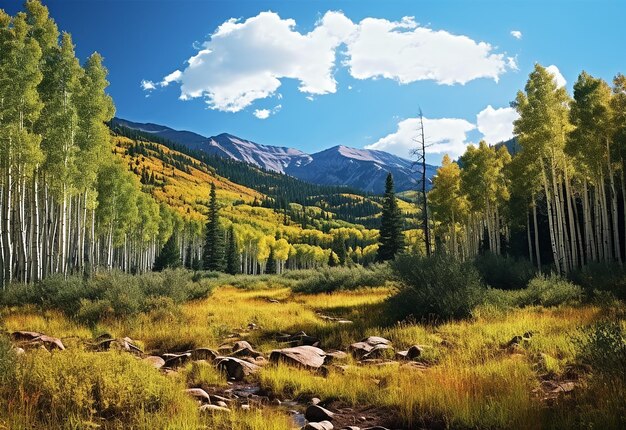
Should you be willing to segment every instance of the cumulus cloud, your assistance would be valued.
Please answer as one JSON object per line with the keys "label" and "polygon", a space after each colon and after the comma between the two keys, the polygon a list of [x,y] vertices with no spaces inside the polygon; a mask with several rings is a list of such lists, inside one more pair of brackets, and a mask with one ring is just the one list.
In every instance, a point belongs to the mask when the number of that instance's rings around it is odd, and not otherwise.
{"label": "cumulus cloud", "polygon": [[142,80],[140,84],[142,89],[145,91],[151,91],[155,89],[156,89],[156,84],[155,86],[154,82],[147,80]]}
{"label": "cumulus cloud", "polygon": [[475,41],[465,36],[452,34],[445,31],[436,31],[429,28],[419,26],[412,17],[405,17],[399,21],[389,21],[384,19],[366,18],[360,22],[356,31],[347,43],[347,64],[353,77],[363,79],[382,77],[396,80],[403,84],[423,80],[433,80],[440,84],[464,84],[477,78],[491,78],[498,81],[500,75],[506,71],[507,65],[503,54],[493,53],[493,48],[489,43]]}
{"label": "cumulus cloud", "polygon": [[486,108],[477,114],[477,127],[479,132],[483,134],[485,142],[493,144],[507,140],[513,137],[513,123],[519,116],[515,109],[509,107],[494,109],[490,104]]}
{"label": "cumulus cloud", "polygon": [[521,31],[517,30],[513,30],[509,33],[516,39],[521,39],[522,37],[523,36]]}
{"label": "cumulus cloud", "polygon": [[[475,125],[463,119],[451,118],[430,119],[424,118],[425,139],[428,146],[426,150],[427,154],[438,155],[448,154],[453,157],[457,157],[464,153],[467,144],[467,133],[475,129]],[[366,146],[367,149],[383,150],[407,158],[411,158],[411,151],[417,147],[420,130],[419,118],[408,118],[399,122],[396,131],[380,139],[373,144]]]}
{"label": "cumulus cloud", "polygon": [[254,116],[259,119],[266,119],[270,117],[272,115],[278,112],[279,112],[282,107],[282,105],[278,105],[271,109],[256,109],[253,113]]}
{"label": "cumulus cloud", "polygon": [[546,66],[546,70],[551,73],[554,77],[554,81],[557,85],[559,87],[563,87],[565,86],[567,82],[556,65],[551,65],[547,67]]}
{"label": "cumulus cloud", "polygon": [[[207,41],[198,46],[198,52],[187,60],[186,68],[170,73],[159,82],[145,81],[153,84],[145,90],[150,91],[177,81],[180,85],[180,99],[204,98],[210,108],[230,112],[240,111],[256,101],[276,94],[284,78],[299,81],[299,89],[307,98],[337,92],[337,84],[333,75],[338,66],[347,67],[352,76],[358,79],[387,78],[406,83],[422,80],[432,80],[440,84],[464,84],[474,79],[489,78],[496,80],[508,69],[516,68],[514,60],[499,53],[488,43],[475,41],[465,36],[419,26],[411,16],[396,21],[368,17],[356,24],[340,12],[328,11],[308,34],[299,32],[293,19],[283,19],[276,13],[264,12],[243,21],[231,19],[219,26]],[[345,54],[343,62],[337,64],[337,52]]]}

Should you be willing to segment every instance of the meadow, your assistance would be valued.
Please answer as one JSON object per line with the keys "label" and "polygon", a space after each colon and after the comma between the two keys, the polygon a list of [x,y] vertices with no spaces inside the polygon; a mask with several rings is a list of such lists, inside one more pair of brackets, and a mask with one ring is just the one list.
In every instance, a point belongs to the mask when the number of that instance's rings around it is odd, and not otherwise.
{"label": "meadow", "polygon": [[[582,288],[557,278],[534,278],[525,289],[512,291],[489,289],[467,317],[447,319],[423,316],[399,318],[397,302],[403,291],[399,278],[389,276],[386,266],[373,268],[334,268],[323,274],[313,271],[289,272],[285,275],[233,276],[172,271],[135,277],[118,273],[96,275],[92,281],[73,279],[55,281],[57,288],[11,286],[4,294],[0,318],[4,335],[0,344],[0,428],[21,429],[40,428],[287,429],[299,427],[298,419],[313,397],[338,414],[335,421],[341,425],[380,425],[389,428],[619,428],[624,425],[625,305],[610,294],[596,292],[590,299]],[[278,335],[302,332],[318,340],[324,351],[347,350],[349,345],[371,335],[388,339],[397,351],[419,344],[422,352],[413,362],[387,357],[366,364],[351,356],[327,366],[323,373],[281,364],[267,364],[241,382],[231,381],[208,360],[192,361],[171,370],[156,369],[140,357],[207,347],[218,351],[238,340],[246,340],[266,358],[272,350],[283,347]],[[184,388],[202,388],[210,394],[227,395],[243,387],[254,387],[254,395],[229,406],[229,413],[202,413]],[[61,338],[66,350],[29,349],[19,355],[7,335],[23,329]],[[135,355],[123,350],[95,351],[93,346],[102,335],[115,339],[128,337],[144,353]],[[102,299],[102,285],[124,285],[126,291]],[[327,291],[334,279],[351,278],[352,284],[335,282],[337,287]]]}

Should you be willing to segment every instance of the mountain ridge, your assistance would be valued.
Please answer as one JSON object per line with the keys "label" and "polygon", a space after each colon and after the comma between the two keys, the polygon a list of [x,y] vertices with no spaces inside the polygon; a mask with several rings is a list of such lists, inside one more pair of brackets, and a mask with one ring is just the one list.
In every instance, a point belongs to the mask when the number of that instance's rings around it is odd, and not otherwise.
{"label": "mountain ridge", "polygon": [[[416,172],[411,161],[384,151],[354,148],[343,145],[337,145],[312,154],[308,154],[295,148],[262,144],[224,132],[214,136],[206,137],[191,131],[173,129],[167,126],[153,123],[139,123],[116,117],[110,123],[119,125],[144,132],[167,139],[192,149],[223,157],[245,162],[265,169],[289,175],[308,182],[324,185],[335,185],[346,186],[368,192],[379,194],[383,192],[385,179],[388,172],[393,174],[397,192],[417,188]],[[427,165],[428,186],[430,189],[430,179],[436,173],[437,166]]]}

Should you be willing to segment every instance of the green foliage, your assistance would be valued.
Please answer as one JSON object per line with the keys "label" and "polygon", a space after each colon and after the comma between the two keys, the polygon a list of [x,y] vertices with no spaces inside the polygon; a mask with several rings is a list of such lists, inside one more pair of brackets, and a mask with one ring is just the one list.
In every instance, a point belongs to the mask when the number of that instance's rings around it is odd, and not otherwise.
{"label": "green foliage", "polygon": [[148,312],[159,307],[165,307],[172,311],[172,306],[190,300],[206,297],[216,285],[204,279],[193,281],[191,272],[180,270],[165,270],[159,273],[148,273],[141,275],[131,275],[116,271],[97,274],[88,279],[77,276],[72,276],[65,279],[61,276],[52,276],[30,286],[12,283],[0,297],[0,304],[11,306],[30,304],[37,305],[44,309],[52,308],[61,310],[68,316],[77,318],[81,322],[92,325],[106,319],[132,316],[140,312]]}
{"label": "green foliage", "polygon": [[155,260],[153,268],[154,271],[161,271],[167,268],[175,268],[180,267],[182,263],[181,260],[180,253],[177,241],[176,235],[172,234],[168,240],[163,247],[161,251]]}
{"label": "green foliage", "polygon": [[[393,177],[390,172],[386,177],[386,182],[384,199],[381,219],[380,236],[380,244],[377,257],[379,261],[388,261],[394,259],[396,255],[402,252],[404,248],[404,237],[402,233],[403,224],[402,215],[397,203],[395,195]],[[343,265],[342,257],[339,253],[340,260]]]}
{"label": "green foliage", "polygon": [[389,313],[399,320],[409,317],[443,319],[464,318],[469,316],[476,305],[481,303],[485,295],[486,289],[475,267],[469,263],[462,263],[450,255],[437,253],[431,257],[426,257],[418,255],[403,255],[397,258],[392,266],[401,283],[399,292],[393,297],[389,299]]}
{"label": "green foliage", "polygon": [[382,264],[378,264],[365,268],[361,266],[345,267],[327,267],[314,271],[298,271],[296,275],[300,280],[293,289],[294,292],[311,293],[329,293],[335,291],[352,290],[369,287],[378,287],[385,286],[390,277],[390,273],[388,265]]}
{"label": "green foliage", "polygon": [[595,294],[599,291],[613,293],[618,299],[626,300],[626,268],[616,263],[590,263],[584,267],[570,274],[572,281],[582,286],[589,295]]}
{"label": "green foliage", "polygon": [[586,329],[581,336],[576,339],[579,346],[579,360],[584,363],[590,365],[594,371],[607,375],[626,378],[626,331],[620,322],[616,321],[601,321]]}
{"label": "green foliage", "polygon": [[474,264],[482,278],[490,287],[505,290],[522,289],[527,286],[529,281],[535,276],[536,270],[528,260],[502,256],[489,252],[476,256]]}
{"label": "green foliage", "polygon": [[16,369],[16,355],[8,338],[0,334],[0,391],[10,383],[14,377]]}
{"label": "green foliage", "polygon": [[126,353],[114,352],[95,353],[76,350],[70,350],[52,355],[43,351],[32,351],[20,361],[11,385],[14,389],[7,393],[6,399],[26,410],[39,411],[42,421],[37,428],[49,428],[47,423],[72,422],[81,423],[79,427],[105,419],[110,422],[124,423],[129,427],[136,425],[148,415],[157,414],[175,414],[184,411],[193,413],[193,402],[182,393],[182,387],[171,379],[159,373],[151,366]]}

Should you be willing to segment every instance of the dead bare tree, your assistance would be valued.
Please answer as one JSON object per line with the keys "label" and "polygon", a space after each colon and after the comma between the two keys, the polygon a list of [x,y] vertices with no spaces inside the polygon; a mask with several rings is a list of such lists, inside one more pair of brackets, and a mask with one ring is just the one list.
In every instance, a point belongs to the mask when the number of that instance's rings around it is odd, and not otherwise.
{"label": "dead bare tree", "polygon": [[422,220],[422,227],[424,235],[425,251],[427,256],[431,256],[431,244],[428,211],[427,183],[426,168],[426,149],[429,145],[426,144],[422,110],[420,107],[418,116],[419,120],[418,136],[412,140],[417,143],[417,147],[412,150],[411,155],[416,158],[412,165],[418,168],[418,175],[420,179],[418,181],[418,191],[421,195],[421,200],[418,196],[417,203],[421,210]]}

